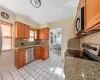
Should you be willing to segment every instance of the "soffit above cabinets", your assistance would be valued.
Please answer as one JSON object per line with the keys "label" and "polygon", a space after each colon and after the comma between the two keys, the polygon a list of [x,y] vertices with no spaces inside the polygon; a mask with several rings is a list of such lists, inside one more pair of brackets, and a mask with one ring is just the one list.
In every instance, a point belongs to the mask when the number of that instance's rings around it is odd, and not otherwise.
{"label": "soffit above cabinets", "polygon": [[30,0],[8,0],[10,1],[6,0],[0,0],[0,6],[4,7],[18,14],[26,16],[40,24],[47,23],[47,22],[51,22],[64,19],[68,17],[76,16],[75,15],[76,11],[79,1],[80,0],[41,0],[41,6],[40,8],[36,8],[33,6],[32,5],[30,2]]}

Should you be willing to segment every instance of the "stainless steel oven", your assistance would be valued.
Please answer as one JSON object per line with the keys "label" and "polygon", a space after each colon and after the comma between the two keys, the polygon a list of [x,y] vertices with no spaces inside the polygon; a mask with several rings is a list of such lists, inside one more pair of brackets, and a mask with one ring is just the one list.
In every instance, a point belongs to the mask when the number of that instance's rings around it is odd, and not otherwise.
{"label": "stainless steel oven", "polygon": [[82,57],[84,59],[95,61],[100,62],[100,45],[96,44],[87,44],[85,43],[81,46],[83,46],[83,50]]}

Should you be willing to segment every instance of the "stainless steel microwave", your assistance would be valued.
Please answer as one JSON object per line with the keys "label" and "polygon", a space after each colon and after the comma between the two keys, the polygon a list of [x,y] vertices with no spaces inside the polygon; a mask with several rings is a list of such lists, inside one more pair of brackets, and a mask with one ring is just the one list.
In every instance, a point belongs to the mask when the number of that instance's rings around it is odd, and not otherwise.
{"label": "stainless steel microwave", "polygon": [[80,34],[84,32],[84,8],[83,6],[80,10],[80,11],[76,19],[75,26],[75,33],[76,35]]}

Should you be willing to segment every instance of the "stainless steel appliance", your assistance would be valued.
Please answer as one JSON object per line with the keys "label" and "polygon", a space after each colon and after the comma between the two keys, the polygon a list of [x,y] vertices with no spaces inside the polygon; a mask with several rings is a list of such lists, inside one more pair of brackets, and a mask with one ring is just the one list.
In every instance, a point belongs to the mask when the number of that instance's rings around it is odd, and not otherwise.
{"label": "stainless steel appliance", "polygon": [[100,62],[100,45],[96,44],[87,44],[85,43],[82,45],[83,49],[82,58],[85,59],[89,60],[96,61]]}
{"label": "stainless steel appliance", "polygon": [[80,34],[80,33],[84,32],[84,7],[82,7],[76,19],[75,28],[75,32],[76,34]]}
{"label": "stainless steel appliance", "polygon": [[26,64],[34,60],[34,48],[32,47],[31,49],[30,47],[26,49]]}
{"label": "stainless steel appliance", "polygon": [[96,44],[92,44],[88,43],[89,44],[85,43],[83,44],[82,45],[83,50],[75,49],[67,49],[67,51],[65,53],[65,58],[67,56],[79,58],[89,60],[100,62],[100,45]]}

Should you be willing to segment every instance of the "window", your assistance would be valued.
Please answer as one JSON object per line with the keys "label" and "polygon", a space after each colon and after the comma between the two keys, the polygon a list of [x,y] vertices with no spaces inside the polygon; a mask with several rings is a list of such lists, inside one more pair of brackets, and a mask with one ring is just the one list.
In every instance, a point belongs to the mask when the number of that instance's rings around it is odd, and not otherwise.
{"label": "window", "polygon": [[32,42],[34,42],[34,30],[30,30],[30,37],[29,41]]}
{"label": "window", "polygon": [[9,50],[13,49],[12,48],[12,25],[2,24],[1,22],[0,26],[1,24],[2,34],[2,51]]}

